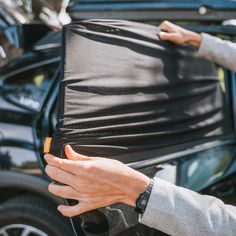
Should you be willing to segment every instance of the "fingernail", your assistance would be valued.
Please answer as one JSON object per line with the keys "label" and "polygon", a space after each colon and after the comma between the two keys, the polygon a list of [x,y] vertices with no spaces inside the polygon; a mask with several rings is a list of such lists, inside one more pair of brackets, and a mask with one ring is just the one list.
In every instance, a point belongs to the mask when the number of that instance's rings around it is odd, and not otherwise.
{"label": "fingernail", "polygon": [[59,205],[57,208],[58,211],[61,211],[61,207]]}
{"label": "fingernail", "polygon": [[50,154],[45,154],[44,157],[47,161],[48,158],[49,160]]}

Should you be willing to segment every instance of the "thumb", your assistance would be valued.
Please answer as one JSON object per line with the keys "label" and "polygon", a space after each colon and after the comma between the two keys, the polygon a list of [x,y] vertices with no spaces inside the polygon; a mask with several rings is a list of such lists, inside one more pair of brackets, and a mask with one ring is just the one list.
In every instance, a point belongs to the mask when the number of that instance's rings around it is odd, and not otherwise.
{"label": "thumb", "polygon": [[[88,211],[89,211],[93,210],[90,205],[89,207],[89,205],[81,201],[77,204],[72,206],[64,205],[59,205],[57,209],[59,209],[57,210],[61,212],[60,213],[67,217],[72,217],[77,216]],[[94,208],[95,210],[95,207]]]}
{"label": "thumb", "polygon": [[84,161],[91,160],[92,158],[85,156],[75,152],[70,145],[66,145],[65,148],[65,153],[68,159],[71,160],[75,160],[73,161],[79,160]]}

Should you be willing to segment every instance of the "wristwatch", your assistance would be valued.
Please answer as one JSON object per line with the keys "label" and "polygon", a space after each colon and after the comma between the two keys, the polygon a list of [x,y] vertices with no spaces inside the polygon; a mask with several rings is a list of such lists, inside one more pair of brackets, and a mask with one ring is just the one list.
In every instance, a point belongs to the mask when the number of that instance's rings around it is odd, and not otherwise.
{"label": "wristwatch", "polygon": [[136,205],[135,209],[139,214],[143,214],[146,208],[151,192],[154,182],[154,180],[152,179],[150,179],[150,182],[147,188],[144,192],[140,194],[136,201]]}

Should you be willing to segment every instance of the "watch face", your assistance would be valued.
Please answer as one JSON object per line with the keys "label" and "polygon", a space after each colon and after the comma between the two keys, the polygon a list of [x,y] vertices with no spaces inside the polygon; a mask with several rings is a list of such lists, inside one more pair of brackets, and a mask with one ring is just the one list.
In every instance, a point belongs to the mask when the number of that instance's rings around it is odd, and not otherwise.
{"label": "watch face", "polygon": [[143,213],[145,209],[147,204],[148,196],[145,194],[141,195],[138,199],[136,204],[136,208],[139,213]]}
{"label": "watch face", "polygon": [[136,202],[136,211],[142,214],[146,208],[151,192],[153,185],[154,182],[153,179],[151,179],[149,185],[144,193],[140,194]]}
{"label": "watch face", "polygon": [[145,198],[142,198],[140,203],[141,205],[141,206],[145,207],[147,204],[147,198],[143,197]]}

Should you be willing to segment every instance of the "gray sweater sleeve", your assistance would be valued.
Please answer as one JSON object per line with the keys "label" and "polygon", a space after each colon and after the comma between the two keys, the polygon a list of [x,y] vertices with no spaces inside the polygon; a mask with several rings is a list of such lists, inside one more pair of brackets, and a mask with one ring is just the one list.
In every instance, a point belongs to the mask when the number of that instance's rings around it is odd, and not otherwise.
{"label": "gray sweater sleeve", "polygon": [[145,212],[139,219],[140,223],[144,224],[152,228],[154,228],[173,236],[227,236],[236,236],[236,207],[230,205],[226,205],[220,200],[210,196],[202,195],[187,189],[177,186],[159,178],[155,178],[154,185]]}
{"label": "gray sweater sleeve", "polygon": [[197,55],[213,61],[220,65],[221,65],[231,70],[236,72],[236,43],[232,43],[232,42],[215,37],[205,33],[201,33],[202,41],[199,48],[197,52]]}

